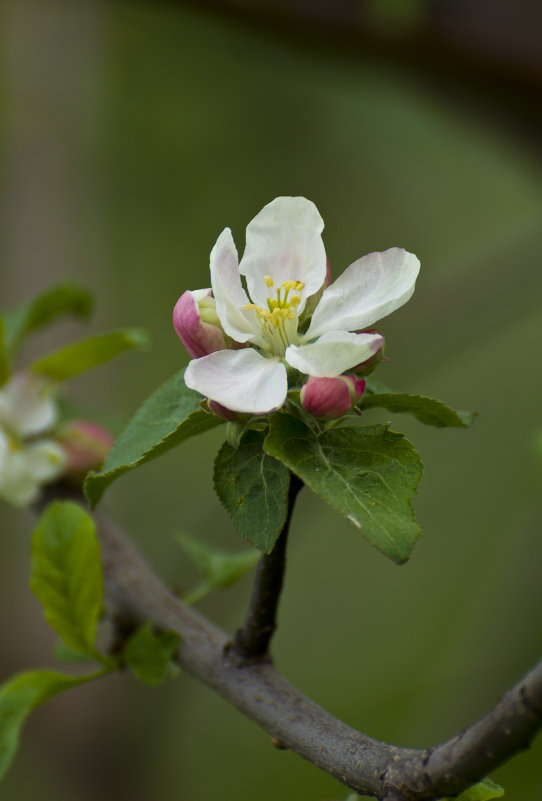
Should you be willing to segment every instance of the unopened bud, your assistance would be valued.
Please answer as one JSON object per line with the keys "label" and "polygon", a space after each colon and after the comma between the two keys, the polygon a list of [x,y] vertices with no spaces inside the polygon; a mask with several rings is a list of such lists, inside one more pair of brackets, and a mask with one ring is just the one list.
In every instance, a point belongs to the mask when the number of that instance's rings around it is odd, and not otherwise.
{"label": "unopened bud", "polygon": [[57,435],[57,440],[62,447],[66,455],[65,475],[75,477],[82,476],[90,470],[99,468],[105,459],[113,444],[114,440],[110,432],[92,421],[80,420],[72,420],[60,425]]}
{"label": "unopened bud", "polygon": [[335,377],[315,377],[311,376],[303,387],[300,396],[302,405],[305,409],[316,417],[326,419],[334,419],[342,416],[348,412],[362,397],[365,387],[365,381],[356,379],[354,375]]}
{"label": "unopened bud", "polygon": [[173,322],[175,330],[189,354],[193,358],[198,358],[228,347],[219,319],[216,313],[216,302],[212,296],[210,288],[192,291],[187,291],[183,293],[175,305],[173,313]]}

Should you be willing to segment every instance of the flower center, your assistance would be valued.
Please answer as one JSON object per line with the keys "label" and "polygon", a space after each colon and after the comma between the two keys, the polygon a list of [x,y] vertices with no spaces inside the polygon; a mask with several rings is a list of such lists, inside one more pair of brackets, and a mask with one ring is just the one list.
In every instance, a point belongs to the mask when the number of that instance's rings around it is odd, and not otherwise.
{"label": "flower center", "polygon": [[[261,347],[271,355],[282,357],[289,345],[297,342],[298,315],[297,308],[301,300],[301,296],[296,294],[289,295],[293,292],[300,292],[305,287],[303,282],[292,280],[288,280],[281,283],[280,287],[275,289],[276,297],[270,296],[267,300],[267,308],[252,303],[246,304],[245,309],[252,309],[256,312],[262,327],[262,336],[263,340]],[[272,288],[274,284],[273,279],[269,276],[265,276],[265,282],[268,288]]]}

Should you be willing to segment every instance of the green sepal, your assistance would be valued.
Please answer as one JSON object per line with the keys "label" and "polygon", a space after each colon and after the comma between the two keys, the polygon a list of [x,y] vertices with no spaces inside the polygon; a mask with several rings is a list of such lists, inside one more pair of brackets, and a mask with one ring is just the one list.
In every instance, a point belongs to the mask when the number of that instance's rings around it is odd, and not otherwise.
{"label": "green sepal", "polygon": [[32,535],[31,546],[31,570],[30,587],[42,605],[46,620],[71,650],[105,661],[94,647],[96,631],[103,604],[103,582],[100,552],[93,521],[87,513],[75,503],[66,501],[55,501],[48,506],[41,516]]}
{"label": "green sepal", "polygon": [[503,796],[505,792],[501,786],[487,778],[479,783],[470,787],[459,795],[452,798],[443,798],[442,801],[489,801]]}
{"label": "green sepal", "polygon": [[243,437],[238,447],[234,448],[226,441],[222,446],[215,460],[214,477],[214,484],[217,495],[231,517],[240,534],[265,553],[270,553],[285,523],[287,514],[287,502],[290,476],[288,470],[281,462],[263,450],[265,433],[249,429]]}
{"label": "green sepal", "polygon": [[101,671],[82,676],[71,676],[48,670],[38,670],[19,674],[0,686],[0,780],[4,777],[16,752],[19,740],[20,731],[29,714],[38,706],[59,693],[80,685],[104,675],[108,671]]}
{"label": "green sepal", "polygon": [[128,640],[122,652],[121,659],[127,666],[136,678],[148,685],[153,687],[162,684],[170,674],[170,663],[177,653],[180,641],[179,635],[173,632],[164,632],[154,633],[150,624],[146,623],[138,629]]}
{"label": "green sepal", "polygon": [[53,380],[64,381],[100,365],[132,349],[146,349],[149,344],[149,337],[142,329],[134,328],[128,328],[106,334],[88,338],[64,347],[53,353],[43,357],[31,365],[32,370]]}
{"label": "green sepal", "polygon": [[12,355],[20,343],[30,334],[37,330],[46,326],[62,316],[69,315],[83,319],[90,317],[93,307],[93,295],[89,290],[75,283],[69,282],[62,282],[48,289],[17,308],[2,315],[5,324],[7,352]]}
{"label": "green sepal", "polygon": [[397,563],[403,563],[408,559],[420,531],[411,506],[411,499],[416,490],[423,471],[421,459],[414,447],[403,435],[390,431],[387,425],[358,426],[344,425],[317,432],[296,417],[283,413],[277,413],[271,417],[269,434],[264,443],[265,451],[298,475],[308,487],[343,515],[357,528],[368,541]]}
{"label": "green sepal", "polygon": [[364,395],[359,405],[360,410],[365,410],[376,407],[384,408],[393,413],[407,413],[412,415],[422,423],[437,427],[460,427],[465,428],[469,427],[477,416],[477,412],[455,411],[440,401],[429,397],[399,393],[377,393]]}
{"label": "green sepal", "polygon": [[185,534],[175,532],[174,537],[191,559],[196,567],[201,578],[201,582],[193,591],[183,598],[184,602],[189,604],[194,603],[212,591],[227,588],[237,581],[257,564],[261,554],[252,548],[238,552],[224,552]]}
{"label": "green sepal", "polygon": [[92,472],[87,476],[84,489],[87,497],[92,506],[96,505],[109,485],[123,474],[161,455],[190,437],[204,432],[224,423],[222,419],[200,409],[202,398],[200,394],[187,388],[184,381],[184,369],[164,383],[142,404],[116,441],[99,473]]}

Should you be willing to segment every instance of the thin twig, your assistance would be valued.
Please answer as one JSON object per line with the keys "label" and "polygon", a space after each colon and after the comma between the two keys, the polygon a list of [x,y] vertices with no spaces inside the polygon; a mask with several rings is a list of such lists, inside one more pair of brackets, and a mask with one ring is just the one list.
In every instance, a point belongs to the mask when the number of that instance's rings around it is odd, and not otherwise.
{"label": "thin twig", "polygon": [[240,657],[244,661],[268,659],[269,646],[277,624],[276,620],[285,571],[287,539],[296,499],[304,483],[295,475],[290,475],[287,516],[281,533],[271,553],[263,554],[259,562],[249,606],[244,623],[237,631],[229,648],[231,653]]}

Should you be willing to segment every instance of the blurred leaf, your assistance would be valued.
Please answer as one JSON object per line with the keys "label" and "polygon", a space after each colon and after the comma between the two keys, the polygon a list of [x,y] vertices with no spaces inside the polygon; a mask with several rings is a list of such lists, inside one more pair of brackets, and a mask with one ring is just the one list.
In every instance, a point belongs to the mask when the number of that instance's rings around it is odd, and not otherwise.
{"label": "blurred leaf", "polygon": [[300,420],[284,413],[277,413],[271,419],[270,431],[264,445],[266,452],[280,460],[295,473],[318,495],[355,525],[369,542],[399,564],[406,561],[420,532],[410,501],[415,492],[423,471],[421,460],[413,446],[403,435],[390,431],[388,425],[358,426],[345,426],[329,429],[318,435]]}
{"label": "blurred leaf", "polygon": [[194,563],[203,580],[194,591],[183,599],[185,603],[194,603],[205,595],[214,590],[225,588],[236,582],[247,572],[255,566],[260,557],[259,551],[251,549],[232,553],[226,553],[185,534],[175,533],[175,538]]}
{"label": "blurred leaf", "polygon": [[201,394],[187,388],[184,381],[184,369],[159,387],[141,406],[116,441],[99,473],[90,473],[85,480],[85,493],[92,506],[96,505],[109,485],[123,474],[161,455],[190,437],[204,432],[224,423],[222,419],[200,409]]}
{"label": "blurred leaf", "polygon": [[9,378],[10,372],[10,368],[6,338],[6,328],[4,320],[0,317],[0,387]]}
{"label": "blurred leaf", "polygon": [[126,351],[136,348],[142,349],[147,347],[149,343],[148,335],[141,329],[134,328],[120,330],[112,333],[89,338],[62,348],[54,353],[40,359],[31,366],[34,371],[45,375],[54,380],[61,381],[69,379],[112,359]]}
{"label": "blurred leaf", "polygon": [[49,324],[59,317],[65,315],[72,315],[79,318],[88,318],[92,312],[93,304],[93,297],[90,291],[83,287],[74,283],[66,282],[52,287],[16,309],[6,313],[3,316],[6,328],[6,341],[8,350],[11,354],[24,338],[29,334]]}
{"label": "blurred leaf", "polygon": [[503,796],[505,791],[502,787],[491,780],[486,778],[481,782],[472,786],[459,795],[452,798],[447,798],[441,800],[443,801],[490,801]]}
{"label": "blurred leaf", "polygon": [[0,687],[0,780],[4,777],[16,752],[21,728],[31,711],[44,702],[59,693],[103,675],[103,671],[83,676],[71,676],[47,670],[38,670],[17,675]]}
{"label": "blurred leaf", "polygon": [[363,410],[376,407],[383,408],[395,413],[407,413],[412,415],[424,424],[439,427],[460,427],[467,428],[472,424],[478,413],[470,412],[455,411],[440,401],[429,397],[399,393],[390,393],[380,394],[364,395],[359,406]]}
{"label": "blurred leaf", "polygon": [[88,664],[90,661],[94,661],[95,657],[91,655],[82,653],[74,650],[68,646],[62,640],[58,640],[53,647],[53,656],[59,661],[71,664]]}
{"label": "blurred leaf", "polygon": [[141,681],[151,686],[157,686],[165,681],[168,676],[170,663],[178,650],[180,639],[179,635],[173,632],[162,632],[154,635],[150,624],[145,624],[130,637],[122,653],[122,658],[135,676]]}
{"label": "blurred leaf", "polygon": [[282,463],[263,451],[264,433],[249,430],[245,435],[236,449],[227,442],[223,444],[215,460],[214,477],[214,486],[220,500],[230,515],[240,534],[265,553],[270,553],[284,525],[287,514],[287,500],[289,484],[289,471]]}
{"label": "blurred leaf", "polygon": [[100,552],[93,521],[85,511],[75,503],[57,501],[50,504],[42,514],[32,535],[31,550],[32,557],[30,586],[42,605],[46,620],[60,636],[67,646],[75,651],[100,658],[94,647],[97,626],[103,603],[103,585]]}

